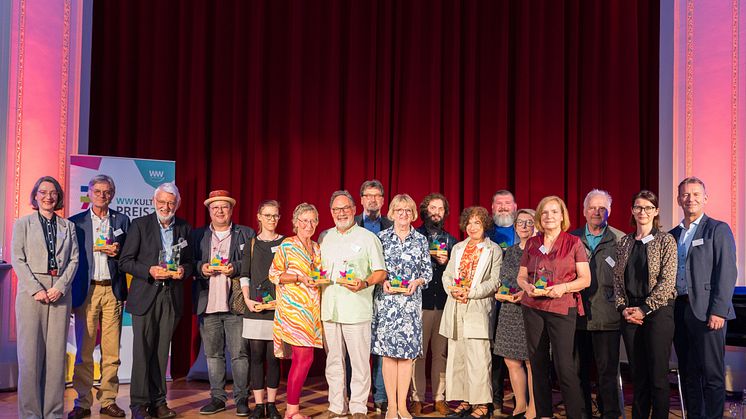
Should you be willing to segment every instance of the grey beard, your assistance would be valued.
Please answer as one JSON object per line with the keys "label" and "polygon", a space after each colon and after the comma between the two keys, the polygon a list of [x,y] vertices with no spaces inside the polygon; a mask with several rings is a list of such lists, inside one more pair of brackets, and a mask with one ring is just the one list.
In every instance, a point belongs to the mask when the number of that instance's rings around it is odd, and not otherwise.
{"label": "grey beard", "polygon": [[335,224],[336,228],[342,230],[346,230],[350,228],[355,223],[355,219],[353,218],[351,218],[349,222],[346,224],[344,224],[335,220]]}
{"label": "grey beard", "polygon": [[175,214],[172,213],[171,215],[167,217],[162,217],[156,210],[156,214],[159,221],[160,222],[163,224],[170,223],[170,222],[174,217]]}
{"label": "grey beard", "polygon": [[502,227],[508,227],[512,226],[515,220],[513,213],[505,215],[499,214],[494,214],[493,217],[494,222],[497,226]]}

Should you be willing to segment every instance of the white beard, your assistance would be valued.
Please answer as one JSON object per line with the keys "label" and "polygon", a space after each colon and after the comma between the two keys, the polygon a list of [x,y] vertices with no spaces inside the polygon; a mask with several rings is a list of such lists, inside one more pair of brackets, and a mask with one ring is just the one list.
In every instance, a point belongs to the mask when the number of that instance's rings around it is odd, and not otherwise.
{"label": "white beard", "polygon": [[510,213],[512,214],[494,214],[493,217],[494,222],[497,226],[502,227],[508,227],[512,226],[515,220],[514,214]]}

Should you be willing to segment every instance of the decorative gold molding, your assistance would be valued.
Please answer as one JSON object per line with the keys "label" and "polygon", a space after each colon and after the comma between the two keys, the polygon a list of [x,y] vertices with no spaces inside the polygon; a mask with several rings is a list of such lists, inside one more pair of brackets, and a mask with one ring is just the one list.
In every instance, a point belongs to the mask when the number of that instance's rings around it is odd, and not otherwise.
{"label": "decorative gold molding", "polygon": [[731,215],[730,225],[733,232],[738,235],[738,215],[737,211],[738,207],[738,97],[739,53],[739,0],[732,0],[732,50],[731,97],[731,183],[730,181],[731,189]]}
{"label": "decorative gold molding", "polygon": [[68,114],[69,92],[70,45],[71,7],[71,0],[65,0],[64,4],[63,21],[62,52],[61,75],[60,115],[60,125],[59,132],[60,136],[58,154],[58,179],[61,185],[66,185],[67,144]]}
{"label": "decorative gold molding", "polygon": [[686,21],[686,64],[685,119],[685,177],[692,176],[693,136],[693,130],[694,72],[694,0],[687,0]]}

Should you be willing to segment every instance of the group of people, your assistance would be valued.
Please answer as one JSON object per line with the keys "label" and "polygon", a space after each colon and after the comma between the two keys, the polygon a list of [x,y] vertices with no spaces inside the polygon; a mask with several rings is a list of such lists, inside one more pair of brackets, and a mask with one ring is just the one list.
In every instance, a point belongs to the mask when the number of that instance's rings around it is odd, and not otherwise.
{"label": "group of people", "polygon": [[[230,355],[236,416],[282,419],[275,404],[280,381],[279,359],[290,358],[284,419],[300,419],[300,393],[313,361],[314,348],[325,348],[329,406],[323,416],[365,418],[371,387],[375,406],[389,419],[422,415],[425,403],[425,363],[429,349],[433,409],[443,416],[482,419],[502,409],[503,382],[506,371],[516,400],[510,418],[552,418],[552,364],[569,419],[592,416],[590,369],[595,360],[598,408],[603,418],[620,416],[617,381],[621,337],[629,357],[634,387],[633,417],[667,418],[670,392],[667,376],[672,341],[678,357],[689,417],[720,417],[724,411],[725,321],[735,317],[731,301],[737,275],[734,237],[728,225],[704,215],[707,198],[704,182],[691,176],[678,185],[678,202],[683,211],[682,223],[668,233],[661,229],[657,196],[648,190],[639,191],[630,202],[630,220],[636,231],[626,235],[608,224],[612,198],[605,190],[590,190],[582,204],[586,225],[571,232],[567,204],[557,196],[544,197],[535,209],[518,209],[513,193],[502,189],[492,197],[492,213],[480,206],[464,208],[458,220],[465,239],[459,242],[443,227],[450,210],[447,198],[438,192],[427,195],[418,206],[408,194],[394,195],[383,217],[384,187],[377,179],[364,182],[359,191],[363,214],[357,215],[355,198],[345,189],[332,193],[329,209],[335,225],[313,240],[320,217],[316,206],[301,202],[292,212],[293,235],[286,237],[277,231],[281,207],[276,200],[263,201],[256,212],[258,230],[232,222],[235,199],[225,189],[211,192],[205,202],[211,223],[196,230],[175,215],[182,199],[174,183],[160,184],[153,196],[154,213],[133,220],[109,207],[116,191],[113,179],[101,173],[89,181],[91,208],[66,220],[56,215],[64,200],[61,186],[52,176],[38,179],[30,196],[34,213],[16,220],[13,233],[13,265],[19,281],[16,299],[19,370],[18,415],[24,418],[62,418],[66,332],[71,310],[75,317],[77,351],[73,382],[77,395],[70,419],[89,417],[94,399],[92,352],[101,329],[101,386],[94,390],[103,416],[124,417],[126,412],[117,405],[120,332],[125,299],[134,332],[130,407],[133,418],[169,418],[177,415],[167,404],[165,376],[171,339],[183,308],[183,279],[193,276],[193,306],[198,317],[210,384],[210,400],[199,412],[206,415],[226,410],[226,347]],[[256,403],[249,408],[249,387]],[[124,274],[133,276],[129,288]]]}

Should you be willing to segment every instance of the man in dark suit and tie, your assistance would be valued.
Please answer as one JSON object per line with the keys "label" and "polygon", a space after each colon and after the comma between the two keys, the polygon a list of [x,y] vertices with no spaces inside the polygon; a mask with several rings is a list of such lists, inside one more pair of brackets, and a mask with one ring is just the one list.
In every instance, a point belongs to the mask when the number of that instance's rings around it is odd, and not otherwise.
{"label": "man in dark suit and tie", "polygon": [[[154,213],[133,220],[120,257],[120,269],[133,276],[128,298],[127,310],[132,315],[133,331],[133,362],[130,395],[132,419],[176,417],[176,413],[166,405],[166,387],[165,376],[171,339],[183,309],[183,279],[192,275],[194,270],[194,252],[187,246],[192,229],[187,222],[174,216],[181,202],[178,188],[172,183],[163,183],[155,191],[153,201],[155,209]],[[163,263],[176,267],[176,271],[170,271],[161,267]]]}
{"label": "man in dark suit and tie", "polygon": [[74,409],[68,414],[68,419],[81,419],[91,415],[94,362],[93,354],[100,322],[101,336],[101,383],[95,396],[101,403],[100,414],[115,417],[125,417],[125,412],[115,403],[119,388],[118,371],[120,363],[119,353],[123,305],[127,295],[126,275],[119,270],[119,253],[123,246],[130,223],[128,216],[108,208],[115,194],[115,185],[112,178],[102,173],[93,177],[88,184],[88,195],[91,205],[89,210],[74,215],[70,219],[75,226],[79,250],[79,266],[72,284],[72,305],[75,318],[75,329],[77,350],[73,381],[77,396]]}
{"label": "man in dark suit and tie", "polygon": [[708,217],[704,211],[708,199],[704,183],[696,177],[688,177],[679,184],[677,200],[683,211],[682,223],[670,232],[678,241],[678,266],[676,282],[677,297],[675,303],[675,328],[674,344],[684,385],[685,404],[689,418],[722,418],[725,403],[724,364],[726,321],[735,318],[732,298],[737,277],[735,241],[730,227],[725,223]]}

